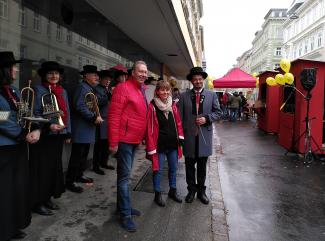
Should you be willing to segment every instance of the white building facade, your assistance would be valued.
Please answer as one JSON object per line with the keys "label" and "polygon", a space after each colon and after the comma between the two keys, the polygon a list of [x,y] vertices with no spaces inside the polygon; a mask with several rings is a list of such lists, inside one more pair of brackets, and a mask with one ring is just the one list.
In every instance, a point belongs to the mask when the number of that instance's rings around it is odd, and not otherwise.
{"label": "white building facade", "polygon": [[267,70],[273,70],[279,67],[279,63],[283,55],[282,47],[283,43],[283,24],[287,18],[287,9],[270,9],[264,18],[265,20],[262,26],[262,30],[255,33],[255,37],[252,43],[253,47],[252,45],[250,60],[250,71],[247,72],[255,73],[253,72],[259,73],[263,72]]}
{"label": "white building facade", "polygon": [[284,33],[284,43],[283,48],[285,53],[285,57],[291,61],[299,58],[312,60],[325,61],[324,34],[325,12],[325,7],[324,0],[308,0],[304,1],[295,1],[289,9],[288,13],[295,17],[293,19],[289,18],[285,21],[283,25]]}

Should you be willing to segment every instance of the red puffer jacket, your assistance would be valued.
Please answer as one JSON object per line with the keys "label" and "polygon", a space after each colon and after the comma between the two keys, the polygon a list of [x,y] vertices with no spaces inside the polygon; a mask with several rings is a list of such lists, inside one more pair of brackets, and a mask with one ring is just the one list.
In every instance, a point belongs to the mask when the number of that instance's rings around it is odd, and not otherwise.
{"label": "red puffer jacket", "polygon": [[116,88],[114,89],[110,105],[108,112],[108,131],[109,146],[113,148],[117,147],[119,142],[122,142],[132,144],[139,144],[144,139],[147,125],[147,105],[145,101],[144,97],[141,91],[141,86],[137,80],[132,77],[130,77],[126,82],[118,84]]}
{"label": "red puffer jacket", "polygon": [[[159,163],[158,158],[157,147],[159,132],[159,125],[154,104],[150,103],[148,111],[148,122],[146,134],[146,142],[147,156],[152,162],[152,170],[154,171],[158,171],[159,169]],[[172,108],[175,125],[177,133],[178,139],[184,139],[184,135],[182,125],[181,119],[176,105],[177,104],[173,103]],[[180,146],[178,146],[178,158],[180,159],[182,156],[182,150]]]}

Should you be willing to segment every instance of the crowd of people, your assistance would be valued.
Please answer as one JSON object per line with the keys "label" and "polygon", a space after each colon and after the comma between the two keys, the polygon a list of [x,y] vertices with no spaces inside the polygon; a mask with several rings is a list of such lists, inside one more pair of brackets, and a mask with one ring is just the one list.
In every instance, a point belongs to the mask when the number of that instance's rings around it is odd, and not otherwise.
{"label": "crowd of people", "polygon": [[250,106],[247,100],[243,94],[243,92],[239,92],[235,91],[231,94],[226,90],[223,94],[219,96],[220,105],[222,110],[222,119],[224,120],[228,120],[231,122],[235,122],[238,120],[249,119],[250,115],[250,111],[249,108],[253,107],[251,106]]}
{"label": "crowd of people", "polygon": [[[149,79],[154,88],[149,94],[150,88],[144,84],[148,77],[148,68],[144,61],[136,61],[131,71],[122,69],[98,70],[94,65],[85,65],[80,73],[82,80],[75,89],[73,95],[69,97],[61,82],[64,70],[59,63],[52,61],[43,62],[38,70],[41,84],[23,89],[28,91],[27,96],[34,95],[34,105],[25,102],[26,95],[14,87],[13,83],[16,79],[17,65],[21,61],[15,59],[12,52],[0,52],[0,182],[7,184],[1,189],[0,214],[0,240],[21,239],[26,235],[22,230],[31,223],[31,212],[48,216],[60,209],[54,199],[59,198],[66,189],[77,194],[85,191],[78,183],[94,183],[93,179],[84,175],[91,143],[94,144],[92,170],[99,175],[105,175],[104,169],[114,169],[113,165],[108,164],[109,153],[117,158],[117,208],[123,228],[130,232],[137,231],[132,217],[141,215],[140,211],[132,207],[130,198],[129,181],[134,157],[137,146],[145,140],[147,154],[147,158],[152,161],[154,198],[154,202],[162,208],[166,204],[161,194],[160,182],[164,161],[168,163],[169,190],[168,197],[180,204],[182,200],[177,191],[176,176],[178,161],[184,154],[186,169],[186,179],[188,191],[185,201],[191,204],[197,193],[197,198],[204,204],[210,203],[205,191],[206,166],[207,160],[212,152],[212,123],[222,116],[217,96],[214,92],[204,89],[204,81],[208,74],[199,67],[192,68],[186,78],[193,84],[193,89],[180,94],[178,90],[174,92],[169,81]],[[62,164],[63,143],[71,143],[71,153],[66,175],[64,175]]]}

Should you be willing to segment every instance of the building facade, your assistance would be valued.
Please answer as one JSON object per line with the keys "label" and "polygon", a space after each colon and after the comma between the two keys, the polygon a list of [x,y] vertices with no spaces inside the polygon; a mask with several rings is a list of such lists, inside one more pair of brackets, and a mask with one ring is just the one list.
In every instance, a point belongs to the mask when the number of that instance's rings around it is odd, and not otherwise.
{"label": "building facade", "polygon": [[247,73],[252,73],[251,70],[251,59],[252,49],[245,51],[241,56],[237,58],[237,62],[236,67],[238,67],[243,70]]}
{"label": "building facade", "polygon": [[305,1],[294,1],[288,11],[289,18],[283,23],[284,35],[284,42],[283,46],[285,53],[285,57],[291,61],[299,58],[304,59],[325,61],[324,37],[325,9],[325,0],[307,0]]}
{"label": "building facade", "polygon": [[255,73],[253,72],[259,73],[263,72],[267,70],[273,70],[279,67],[279,63],[283,55],[282,47],[283,43],[283,28],[282,26],[287,17],[286,13],[288,9],[270,9],[264,18],[264,22],[262,26],[262,30],[255,33],[255,37],[252,43],[251,55],[250,60],[251,61],[250,66],[251,66],[250,73]]}
{"label": "building facade", "polygon": [[45,1],[27,0],[0,0],[0,51],[13,51],[16,57],[24,60],[19,69],[19,80],[15,83],[17,87],[24,87],[31,78],[34,84],[39,82],[37,71],[43,61],[52,60],[59,62],[65,69],[63,84],[69,91],[80,80],[79,72],[83,65],[90,64],[96,65],[100,69],[107,69],[120,63],[129,68],[133,65],[134,61],[140,59],[146,61],[151,75],[167,77],[172,75],[184,80],[189,69],[201,61],[203,48],[201,35],[204,33],[198,22],[202,15],[202,4],[201,0],[184,2],[178,1],[127,1],[71,0]]}

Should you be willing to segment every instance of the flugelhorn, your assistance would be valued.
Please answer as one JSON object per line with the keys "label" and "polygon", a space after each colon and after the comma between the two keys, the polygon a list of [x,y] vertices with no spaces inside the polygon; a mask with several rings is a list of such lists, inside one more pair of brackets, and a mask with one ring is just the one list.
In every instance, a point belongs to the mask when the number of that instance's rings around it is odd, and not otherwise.
{"label": "flugelhorn", "polygon": [[31,123],[32,123],[29,119],[34,117],[33,113],[34,109],[34,99],[35,95],[34,91],[31,87],[31,80],[29,80],[28,86],[23,88],[20,93],[21,94],[21,98],[19,102],[17,102],[18,113],[17,117],[17,121],[23,128],[27,128],[29,133],[31,129]]}
{"label": "flugelhorn", "polygon": [[49,85],[49,93],[42,95],[41,99],[43,111],[43,114],[42,114],[45,118],[50,119],[53,117],[56,118],[57,122],[57,124],[61,126],[65,126],[61,116],[61,112],[58,106],[56,95],[51,92],[51,88]]}
{"label": "flugelhorn", "polygon": [[100,117],[100,114],[98,106],[98,100],[95,94],[91,92],[88,92],[85,96],[85,103],[88,109],[95,114],[96,117]]}

